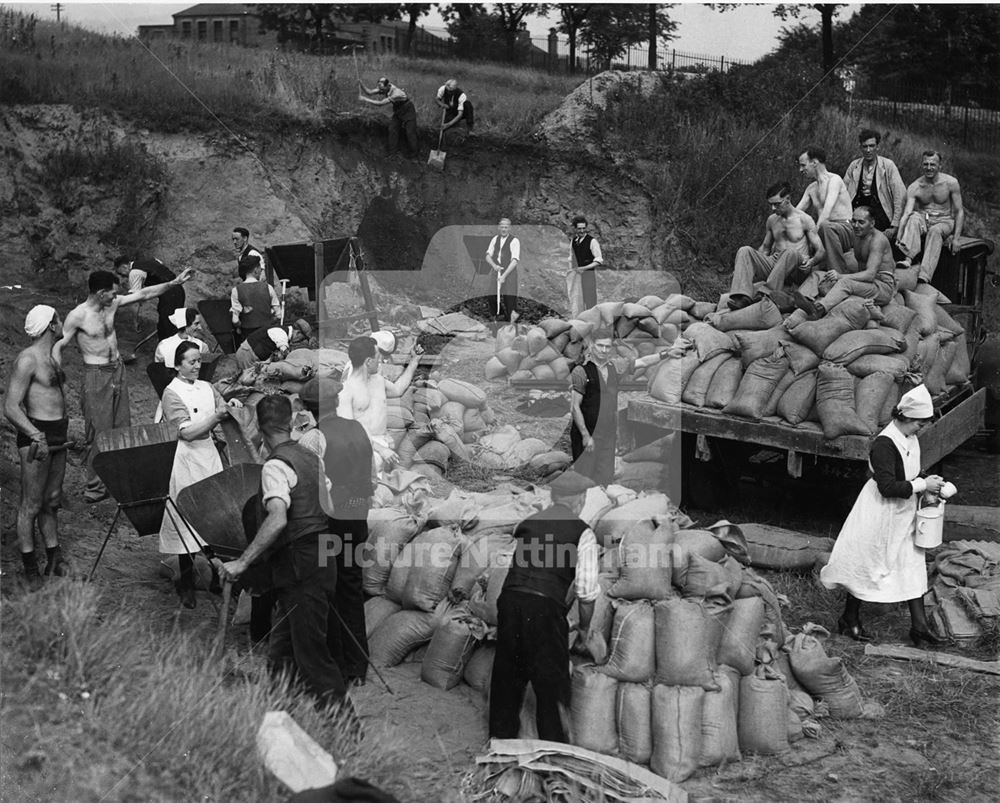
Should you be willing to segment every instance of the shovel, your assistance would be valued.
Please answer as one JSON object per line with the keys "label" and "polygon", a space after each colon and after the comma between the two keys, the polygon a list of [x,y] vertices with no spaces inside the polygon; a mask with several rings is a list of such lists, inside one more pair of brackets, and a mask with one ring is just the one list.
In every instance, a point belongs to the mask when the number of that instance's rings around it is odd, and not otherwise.
{"label": "shovel", "polygon": [[501,281],[499,272],[497,272],[497,278],[496,301],[496,313],[498,317],[501,312]]}
{"label": "shovel", "polygon": [[437,150],[431,150],[428,159],[428,165],[442,171],[444,168],[446,153],[442,148],[445,117],[447,110],[442,110],[441,127],[439,133],[439,141]]}
{"label": "shovel", "polygon": [[131,364],[135,362],[137,358],[137,354],[136,353],[140,347],[157,335],[156,329],[140,341],[136,345],[131,353],[122,356],[123,363],[127,364]]}

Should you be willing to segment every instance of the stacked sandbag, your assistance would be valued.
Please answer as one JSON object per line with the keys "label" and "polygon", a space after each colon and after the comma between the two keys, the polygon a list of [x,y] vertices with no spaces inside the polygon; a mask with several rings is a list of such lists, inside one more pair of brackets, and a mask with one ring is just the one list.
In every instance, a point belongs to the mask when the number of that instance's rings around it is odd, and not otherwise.
{"label": "stacked sandbag", "polygon": [[[740,760],[740,678],[754,673],[758,643],[774,630],[762,595],[742,592],[747,578],[741,561],[748,560],[749,548],[738,528],[724,521],[703,529],[678,529],[669,513],[669,500],[653,495],[632,500],[608,512],[594,527],[606,553],[615,553],[615,575],[602,575],[601,588],[587,632],[581,633],[582,649],[595,663],[576,668],[574,693],[571,734],[573,744],[619,755],[676,782],[687,779],[698,768]],[[748,737],[746,752],[759,751],[761,745]],[[780,711],[783,728],[786,721],[787,691]]]}
{"label": "stacked sandbag", "polygon": [[567,465],[569,461],[552,454],[552,445],[538,438],[522,438],[520,432],[512,425],[504,425],[483,436],[469,447],[469,458],[486,467],[496,469],[510,469],[532,463],[537,457],[536,466],[549,468],[549,473],[553,473]]}
{"label": "stacked sandbag", "polygon": [[368,516],[369,537],[365,545],[366,561],[362,569],[363,591],[370,596],[384,595],[393,564],[406,545],[414,538],[424,525],[422,518],[403,509],[394,507],[383,507],[370,510]]}

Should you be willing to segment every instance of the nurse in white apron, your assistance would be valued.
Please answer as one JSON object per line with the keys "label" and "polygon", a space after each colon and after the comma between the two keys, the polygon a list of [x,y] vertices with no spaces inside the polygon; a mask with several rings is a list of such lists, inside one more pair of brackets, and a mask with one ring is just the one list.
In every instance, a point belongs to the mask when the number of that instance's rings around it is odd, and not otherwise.
{"label": "nurse in white apron", "polygon": [[[178,426],[178,439],[169,486],[169,496],[175,502],[182,489],[223,470],[222,461],[211,435],[212,430],[229,415],[230,406],[243,406],[238,400],[226,403],[210,383],[198,379],[201,362],[201,351],[199,345],[185,340],[177,347],[175,355],[169,355],[176,365],[178,374],[165,389],[162,399],[163,419]],[[172,504],[164,514],[159,535],[159,549],[161,553],[178,555],[180,574],[175,586],[182,603],[187,608],[195,608],[193,557],[205,543],[194,529],[180,519]]]}
{"label": "nurse in white apron", "polygon": [[924,550],[915,545],[916,514],[919,495],[926,491],[937,494],[944,482],[940,476],[919,477],[921,462],[917,432],[932,418],[934,410],[930,394],[924,385],[919,385],[901,398],[894,412],[892,422],[873,440],[868,464],[873,475],[862,489],[838,536],[829,562],[820,573],[821,582],[828,588],[843,587],[847,590],[846,606],[838,624],[838,631],[857,641],[870,641],[871,637],[863,628],[860,619],[861,601],[884,603],[907,601],[911,618],[910,640],[915,645],[939,646],[942,642],[930,633],[923,603],[927,585]]}

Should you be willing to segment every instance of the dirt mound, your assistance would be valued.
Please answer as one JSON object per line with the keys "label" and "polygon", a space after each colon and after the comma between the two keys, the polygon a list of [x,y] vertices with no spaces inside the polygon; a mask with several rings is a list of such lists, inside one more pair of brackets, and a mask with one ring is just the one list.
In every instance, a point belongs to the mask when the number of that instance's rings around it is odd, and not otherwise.
{"label": "dirt mound", "polygon": [[560,107],[546,116],[539,125],[533,136],[545,142],[549,147],[583,149],[594,155],[602,154],[596,127],[599,116],[614,99],[617,93],[624,89],[634,89],[646,96],[650,96],[661,83],[661,78],[655,73],[643,71],[630,72],[618,71],[606,71],[589,79],[568,95]]}

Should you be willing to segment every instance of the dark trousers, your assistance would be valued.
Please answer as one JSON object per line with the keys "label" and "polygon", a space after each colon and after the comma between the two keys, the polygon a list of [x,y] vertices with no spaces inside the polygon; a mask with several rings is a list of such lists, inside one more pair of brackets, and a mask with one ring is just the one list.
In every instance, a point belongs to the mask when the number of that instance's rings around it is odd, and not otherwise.
{"label": "dark trousers", "polygon": [[323,704],[335,703],[345,696],[346,686],[340,667],[331,654],[328,642],[329,627],[337,619],[331,608],[335,603],[337,580],[335,563],[324,560],[326,566],[321,565],[319,544],[316,538],[304,536],[272,557],[272,574],[275,584],[276,608],[269,646],[269,659],[274,669],[288,672]]}
{"label": "dark trousers", "polygon": [[361,551],[360,545],[366,543],[368,538],[367,512],[368,504],[361,506],[349,506],[341,513],[346,517],[329,519],[329,528],[331,533],[343,539],[343,547],[336,555],[337,582],[334,603],[339,619],[335,616],[328,630],[328,643],[331,654],[338,664],[347,680],[365,678],[368,664],[367,655],[368,649],[362,580],[362,567],[358,559]]}
{"label": "dark trousers", "polygon": [[592,269],[584,271],[580,275],[584,309],[590,309],[598,303],[597,299],[596,280],[596,270]]}
{"label": "dark trousers", "polygon": [[498,315],[498,320],[510,321],[512,313],[516,310],[518,295],[518,273],[515,269],[503,282],[500,289],[500,312]]}
{"label": "dark trousers", "polygon": [[570,682],[568,666],[568,628],[564,606],[546,597],[505,589],[498,599],[498,632],[491,684],[489,719],[489,736],[496,738],[518,738],[519,720],[525,687],[531,682],[536,698],[536,723],[540,739],[559,742],[567,741],[560,716],[559,703],[567,704],[569,700]]}
{"label": "dark trousers", "polygon": [[419,154],[417,131],[416,113],[414,108],[411,114],[405,114],[399,117],[394,113],[389,122],[388,141],[389,156],[396,154],[399,150],[400,133],[404,135],[409,149],[414,156]]}

